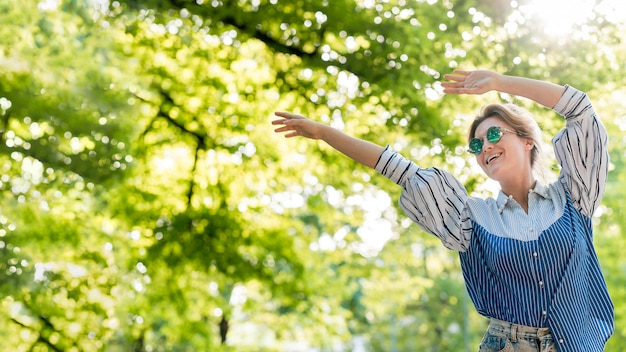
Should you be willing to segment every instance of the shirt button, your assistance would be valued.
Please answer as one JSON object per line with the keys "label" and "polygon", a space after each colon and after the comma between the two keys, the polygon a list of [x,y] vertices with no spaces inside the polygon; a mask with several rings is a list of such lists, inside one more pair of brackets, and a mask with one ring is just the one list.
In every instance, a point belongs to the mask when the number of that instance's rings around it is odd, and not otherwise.
{"label": "shirt button", "polygon": [[547,311],[543,310],[542,313],[542,315],[545,315],[543,316],[547,315]]}
{"label": "shirt button", "polygon": [[534,228],[530,227],[529,230],[529,232],[532,232],[530,233],[534,232]]}
{"label": "shirt button", "polygon": [[538,253],[536,252],[534,252],[533,255],[533,257],[536,257],[534,258],[538,257]]}
{"label": "shirt button", "polygon": [[543,286],[544,284],[544,282],[540,280],[539,282],[539,286]]}
{"label": "shirt button", "polygon": [[561,338],[558,340],[560,344],[563,344],[564,342],[565,341]]}

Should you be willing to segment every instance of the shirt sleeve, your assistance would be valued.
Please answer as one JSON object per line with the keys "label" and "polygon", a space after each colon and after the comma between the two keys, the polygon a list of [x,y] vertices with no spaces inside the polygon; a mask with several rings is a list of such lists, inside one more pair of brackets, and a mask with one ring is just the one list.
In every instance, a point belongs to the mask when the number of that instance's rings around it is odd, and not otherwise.
{"label": "shirt sleeve", "polygon": [[464,210],[468,195],[466,190],[460,182],[448,172],[435,168],[421,168],[415,164],[387,146],[381,155],[375,169],[383,175],[403,187],[399,202],[400,207],[411,220],[417,224],[425,231],[438,237],[448,249],[463,251],[467,248],[469,241],[469,231],[463,231],[462,227]]}
{"label": "shirt sleeve", "polygon": [[578,210],[590,218],[601,202],[607,180],[609,160],[608,149],[608,137],[606,129],[598,118],[587,95],[567,85],[562,96],[553,109],[564,117],[566,121],[566,127],[553,138],[553,143],[556,157],[561,168],[559,180],[570,192],[573,201]]}

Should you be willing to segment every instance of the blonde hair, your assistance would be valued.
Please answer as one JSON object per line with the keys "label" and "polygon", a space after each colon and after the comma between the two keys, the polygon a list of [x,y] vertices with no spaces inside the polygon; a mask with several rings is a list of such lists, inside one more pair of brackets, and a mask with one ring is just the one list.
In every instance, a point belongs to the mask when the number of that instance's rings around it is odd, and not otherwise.
{"label": "blonde hair", "polygon": [[531,113],[522,107],[512,104],[501,104],[495,103],[484,106],[481,110],[480,114],[476,116],[470,127],[468,135],[468,141],[475,137],[475,133],[478,126],[485,120],[489,118],[496,118],[502,121],[514,129],[520,137],[527,138],[533,141],[534,146],[531,152],[531,167],[536,178],[542,182],[547,183],[551,177],[551,173],[547,165],[546,157],[543,152],[543,135],[541,130]]}

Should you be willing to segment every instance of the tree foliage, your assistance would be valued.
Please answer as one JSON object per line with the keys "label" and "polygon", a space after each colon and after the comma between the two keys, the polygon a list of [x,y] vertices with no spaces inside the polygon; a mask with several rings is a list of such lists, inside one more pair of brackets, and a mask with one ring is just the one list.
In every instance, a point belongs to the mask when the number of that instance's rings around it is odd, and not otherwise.
{"label": "tree foliage", "polygon": [[531,12],[532,2],[491,0],[435,1],[235,0],[10,1],[0,6],[0,155],[0,348],[18,351],[283,351],[316,350],[427,351],[475,350],[486,323],[473,310],[464,289],[456,254],[443,249],[440,243],[411,224],[395,205],[400,190],[373,172],[349,161],[324,144],[275,136],[269,123],[274,110],[289,110],[306,115],[382,145],[390,144],[424,165],[438,165],[455,174],[477,195],[490,192],[463,151],[465,122],[485,101],[514,100],[535,112],[546,134],[553,135],[563,124],[555,115],[511,96],[442,97],[439,81],[453,69],[481,67],[571,84],[588,92],[610,131],[612,168],[603,208],[597,213],[596,244],[617,310],[617,329],[606,350],[617,351],[626,341],[624,326],[626,264],[619,251],[624,245],[622,208],[624,104],[624,20],[616,15],[617,2],[599,1],[590,16],[575,22],[566,36],[549,33],[546,22]]}

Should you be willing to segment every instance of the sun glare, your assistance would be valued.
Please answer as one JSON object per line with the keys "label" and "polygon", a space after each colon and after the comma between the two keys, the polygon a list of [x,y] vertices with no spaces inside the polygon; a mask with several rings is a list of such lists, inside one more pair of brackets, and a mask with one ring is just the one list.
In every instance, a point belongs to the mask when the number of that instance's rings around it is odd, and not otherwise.
{"label": "sun glare", "polygon": [[556,36],[561,36],[587,34],[584,23],[592,19],[596,19],[599,17],[602,21],[606,21],[621,25],[626,21],[626,1],[621,0],[513,0],[511,4],[518,9],[520,14],[530,22],[541,25],[540,30],[549,35]]}
{"label": "sun glare", "polygon": [[596,0],[531,0],[529,1],[520,1],[519,6],[519,11],[523,14],[525,18],[530,19],[535,23],[541,23],[543,26],[542,31],[549,35],[560,36],[567,35],[577,30],[578,27],[589,19],[593,14],[593,10],[596,4]]}

